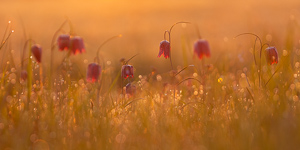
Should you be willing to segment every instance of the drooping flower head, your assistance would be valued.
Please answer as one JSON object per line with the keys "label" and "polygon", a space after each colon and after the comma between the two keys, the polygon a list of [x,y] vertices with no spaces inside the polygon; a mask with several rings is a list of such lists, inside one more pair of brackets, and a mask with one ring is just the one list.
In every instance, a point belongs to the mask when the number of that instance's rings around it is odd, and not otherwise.
{"label": "drooping flower head", "polygon": [[70,49],[71,51],[74,55],[85,52],[85,48],[84,43],[82,38],[78,36],[74,36],[76,37],[72,37],[70,40]]}
{"label": "drooping flower head", "polygon": [[208,43],[207,40],[201,39],[197,40],[194,44],[194,54],[198,56],[199,59],[201,59],[204,57],[202,56],[210,57],[210,48]]}
{"label": "drooping flower head", "polygon": [[42,50],[41,46],[37,44],[33,44],[35,45],[32,45],[31,50],[34,57],[35,57],[37,62],[40,63],[41,62]]}
{"label": "drooping flower head", "polygon": [[267,47],[265,50],[265,54],[267,63],[271,65],[273,64],[277,64],[278,62],[278,53],[276,47]]}
{"label": "drooping flower head", "polygon": [[86,78],[87,82],[91,82],[92,83],[96,82],[101,74],[101,66],[95,63],[92,63],[88,65],[87,72],[87,76]]}
{"label": "drooping flower head", "polygon": [[170,45],[169,41],[165,40],[164,40],[160,42],[160,48],[158,56],[159,58],[161,55],[165,55],[164,56],[166,59],[170,57]]}
{"label": "drooping flower head", "polygon": [[133,66],[129,65],[123,65],[121,71],[121,77],[125,79],[127,79],[129,76],[129,78],[133,78],[134,77],[133,73],[134,71]]}
{"label": "drooping flower head", "polygon": [[26,81],[28,76],[27,71],[26,70],[22,70],[20,75],[20,79],[23,81]]}
{"label": "drooping flower head", "polygon": [[58,47],[60,51],[67,50],[69,49],[70,43],[70,35],[66,34],[63,34],[59,36],[57,40]]}
{"label": "drooping flower head", "polygon": [[133,95],[136,93],[136,86],[130,83],[129,82],[126,86],[126,94]]}

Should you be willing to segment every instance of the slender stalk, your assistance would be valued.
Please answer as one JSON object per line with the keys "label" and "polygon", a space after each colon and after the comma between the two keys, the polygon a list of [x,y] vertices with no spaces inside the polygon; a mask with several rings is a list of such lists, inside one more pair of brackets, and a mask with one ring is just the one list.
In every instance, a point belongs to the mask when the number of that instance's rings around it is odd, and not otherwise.
{"label": "slender stalk", "polygon": [[70,20],[66,19],[59,28],[54,34],[52,38],[51,44],[51,48],[50,61],[50,76],[49,80],[50,88],[52,88],[52,81],[53,65],[53,55],[55,47],[55,41],[59,33],[65,25],[65,24],[69,22],[69,21]]}
{"label": "slender stalk", "polygon": [[108,39],[101,44],[97,50],[97,54],[96,55],[98,64],[100,62],[99,58],[99,54],[100,50],[105,44],[114,39],[118,37],[122,37],[122,34],[121,34],[114,36]]}
{"label": "slender stalk", "polygon": [[197,24],[194,24],[198,38],[201,39],[203,37],[201,37],[199,29]]}
{"label": "slender stalk", "polygon": [[[169,31],[165,31],[164,36],[165,40],[166,38],[165,37],[165,33],[168,32],[169,36],[170,49],[171,51],[171,32],[174,26],[178,24],[185,23],[189,23],[191,22],[186,22],[180,21],[182,22],[178,22],[176,23],[171,26]],[[171,53],[170,51],[170,55],[169,58],[170,56],[170,61],[172,69],[173,71],[174,69],[172,61]]]}
{"label": "slender stalk", "polygon": [[[261,39],[259,38],[260,37],[255,34],[251,33],[243,33],[238,35],[234,38],[236,38],[242,35],[252,35],[256,37],[257,40],[258,38],[261,46],[260,48],[260,52],[259,55],[260,53],[259,58],[260,56],[259,61],[260,59],[259,63],[260,61],[259,66],[258,72],[259,78],[259,88],[261,84],[261,56],[263,45]],[[255,51],[254,52],[255,54]]]}
{"label": "slender stalk", "polygon": [[8,35],[6,39],[2,42],[0,46],[0,51],[2,48],[9,38],[14,31],[13,29]]}
{"label": "slender stalk", "polygon": [[138,55],[140,54],[137,54],[133,56],[124,63],[127,64],[128,64],[130,60],[137,56]]}
{"label": "slender stalk", "polygon": [[[175,74],[174,76],[176,76],[189,67],[195,67],[193,68],[198,69],[193,65],[189,65],[185,67]],[[197,71],[198,71],[198,70],[197,69]]]}
{"label": "slender stalk", "polygon": [[40,65],[40,71],[39,69],[40,77],[40,90],[42,93],[43,89],[43,69],[42,64],[38,64]]}
{"label": "slender stalk", "polygon": [[281,69],[281,66],[279,66],[268,80],[264,86],[266,87],[269,82],[273,77],[279,70],[280,67]]}
{"label": "slender stalk", "polygon": [[[27,80],[27,105],[26,109],[29,111],[29,107],[31,95],[32,85],[32,65],[31,52],[30,47],[31,49],[31,40],[27,40],[29,41],[28,48],[29,49],[28,56],[29,58],[27,68],[28,77]],[[26,41],[25,45],[25,47],[27,43]]]}

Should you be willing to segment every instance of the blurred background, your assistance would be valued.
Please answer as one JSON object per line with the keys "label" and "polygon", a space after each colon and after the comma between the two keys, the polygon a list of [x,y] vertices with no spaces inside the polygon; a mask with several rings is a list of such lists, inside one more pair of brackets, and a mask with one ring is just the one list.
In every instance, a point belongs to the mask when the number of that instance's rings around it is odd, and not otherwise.
{"label": "blurred background", "polygon": [[[20,63],[20,50],[22,50],[26,39],[32,38],[43,47],[43,54],[42,59],[44,67],[48,67],[50,60],[50,51],[51,41],[55,32],[68,17],[72,21],[75,33],[83,38],[86,46],[86,53],[70,57],[85,69],[88,64],[93,61],[97,50],[103,41],[115,35],[121,34],[124,36],[108,43],[100,50],[105,62],[109,61],[110,65],[120,65],[119,59],[123,58],[127,59],[138,53],[139,55],[130,62],[134,65],[138,74],[148,74],[153,66],[160,72],[171,69],[169,61],[164,58],[158,58],[159,44],[163,39],[164,31],[169,29],[173,24],[179,21],[187,21],[192,23],[184,26],[178,25],[173,28],[171,35],[171,53],[175,66],[184,66],[188,64],[196,64],[201,62],[198,59],[193,57],[193,42],[198,39],[195,26],[196,24],[203,39],[209,40],[211,48],[211,58],[204,60],[208,63],[216,65],[227,62],[220,62],[220,57],[226,56],[228,60],[239,60],[242,64],[246,62],[251,54],[249,50],[253,45],[255,38],[250,36],[244,36],[234,40],[235,35],[246,32],[256,33],[265,42],[267,42],[277,47],[280,55],[285,48],[286,38],[288,34],[293,34],[295,46],[299,45],[299,31],[300,27],[297,23],[300,17],[300,0],[263,0],[259,1],[255,0],[228,0],[224,1],[214,0],[151,0],[147,1],[127,0],[36,0],[2,0],[0,3],[0,35],[4,35],[5,30],[8,21],[12,21],[12,26],[15,31],[9,41],[15,63]],[[55,48],[55,63],[59,64],[67,53],[59,51]],[[8,58],[9,52],[7,49],[0,51],[0,55],[3,61]],[[68,32],[70,29],[66,25],[63,29]],[[251,55],[249,62],[253,60]]]}

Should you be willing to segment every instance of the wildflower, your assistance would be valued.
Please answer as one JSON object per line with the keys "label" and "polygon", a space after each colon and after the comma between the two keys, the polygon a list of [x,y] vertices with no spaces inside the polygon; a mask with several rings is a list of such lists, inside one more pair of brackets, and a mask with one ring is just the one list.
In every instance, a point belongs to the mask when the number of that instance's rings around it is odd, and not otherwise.
{"label": "wildflower", "polygon": [[66,50],[69,49],[70,43],[70,35],[64,34],[63,34],[59,36],[57,40],[58,47],[60,51]]}
{"label": "wildflower", "polygon": [[35,57],[37,62],[40,63],[41,61],[42,49],[40,45],[36,44],[34,44],[31,48],[32,53],[34,57]]}
{"label": "wildflower", "polygon": [[133,95],[136,93],[136,86],[131,84],[132,83],[128,83],[126,86],[126,94]]}
{"label": "wildflower", "polygon": [[26,70],[22,70],[20,76],[20,77],[22,81],[26,81],[28,76],[27,71]]}
{"label": "wildflower", "polygon": [[130,77],[128,78],[133,78],[134,77],[133,74],[133,66],[129,65],[123,65],[121,70],[121,74],[122,78],[128,79],[126,78]]}
{"label": "wildflower", "polygon": [[96,82],[101,74],[101,66],[95,63],[92,63],[88,65],[87,74],[87,82],[91,82],[92,83]]}
{"label": "wildflower", "polygon": [[82,38],[78,36],[74,36],[76,37],[72,37],[70,40],[70,49],[73,53],[74,55],[85,52],[85,48],[84,43]]}
{"label": "wildflower", "polygon": [[161,55],[165,55],[164,56],[166,59],[169,58],[170,54],[170,43],[166,40],[164,40],[160,42],[160,48],[158,56],[159,58]]}
{"label": "wildflower", "polygon": [[268,64],[272,65],[273,64],[277,64],[278,62],[278,53],[276,48],[274,47],[269,47],[265,49],[265,53],[266,59]]}
{"label": "wildflower", "polygon": [[203,59],[201,58],[205,55],[206,57],[210,57],[210,48],[208,43],[207,40],[201,39],[197,40],[194,44],[194,54],[195,54],[200,58],[198,59]]}

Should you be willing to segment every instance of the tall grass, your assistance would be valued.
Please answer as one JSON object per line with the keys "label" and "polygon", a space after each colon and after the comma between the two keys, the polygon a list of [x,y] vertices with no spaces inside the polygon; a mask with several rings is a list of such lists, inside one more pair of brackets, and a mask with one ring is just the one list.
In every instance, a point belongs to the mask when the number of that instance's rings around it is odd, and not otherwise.
{"label": "tall grass", "polygon": [[[19,81],[19,77],[14,77],[19,69],[4,63],[0,83],[1,87],[0,98],[0,149],[204,149],[300,149],[299,93],[300,89],[299,74],[299,63],[297,58],[291,59],[295,52],[291,48],[293,43],[287,41],[286,45],[275,44],[279,47],[286,47],[286,54],[280,54],[280,63],[276,66],[268,66],[262,58],[261,82],[254,61],[246,61],[242,63],[237,59],[233,59],[226,55],[220,55],[216,63],[201,66],[200,69],[182,69],[183,67],[173,67],[177,72],[182,71],[174,76],[173,72],[157,72],[153,71],[146,74],[136,75],[133,82],[137,87],[136,95],[132,96],[125,93],[119,77],[121,66],[107,64],[103,71],[101,91],[98,95],[98,85],[86,82],[85,77],[77,74],[86,74],[80,71],[84,68],[77,68],[77,64],[71,60],[63,63],[55,78],[45,74],[44,82],[54,80],[51,84],[44,84],[43,93],[38,86],[37,69],[29,58],[27,64],[28,79],[26,84]],[[186,47],[182,47],[183,54],[188,55]],[[292,34],[288,34],[286,40],[293,39]],[[186,39],[182,39],[182,43],[188,43]],[[183,62],[187,65],[186,55]],[[217,57],[216,53],[212,53],[212,57]],[[201,72],[205,72],[205,78],[203,78]],[[30,49],[27,57],[31,58]],[[275,72],[279,65],[283,66]],[[267,86],[259,86],[260,82]],[[250,39],[240,39],[241,42]],[[250,48],[254,45],[246,45]],[[233,68],[225,68],[229,66]]]}

